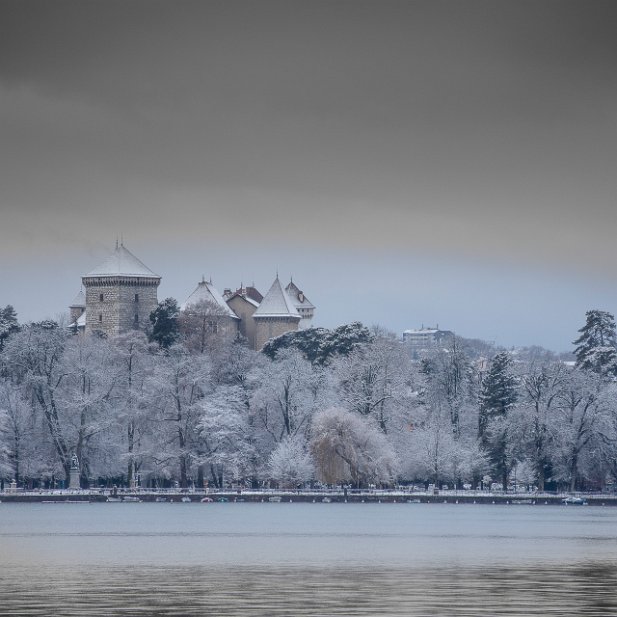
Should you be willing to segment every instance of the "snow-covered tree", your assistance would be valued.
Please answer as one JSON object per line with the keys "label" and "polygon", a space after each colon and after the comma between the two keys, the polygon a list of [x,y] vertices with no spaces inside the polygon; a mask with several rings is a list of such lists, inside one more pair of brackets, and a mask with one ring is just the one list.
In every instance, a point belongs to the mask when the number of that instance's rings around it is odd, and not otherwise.
{"label": "snow-covered tree", "polygon": [[536,475],[535,481],[539,490],[543,492],[546,479],[551,474],[551,452],[554,439],[554,431],[557,421],[557,404],[570,377],[570,370],[562,363],[551,363],[547,365],[531,366],[528,373],[522,377],[523,393],[520,412],[522,422],[520,437],[531,466]]}
{"label": "snow-covered tree", "polygon": [[576,357],[576,366],[581,369],[592,371],[601,375],[617,375],[617,354],[616,327],[614,317],[611,313],[599,310],[591,310],[586,312],[586,324],[579,330],[580,336],[573,342],[577,346],[574,352]]}
{"label": "snow-covered tree", "polygon": [[208,476],[215,486],[222,487],[225,478],[237,479],[254,475],[254,450],[252,438],[252,426],[249,416],[244,392],[240,386],[220,385],[213,391],[206,394],[199,402],[200,416],[196,428],[198,434],[196,446],[196,462],[208,470]]}
{"label": "snow-covered tree", "polygon": [[229,312],[214,301],[202,300],[196,303],[191,304],[179,313],[178,319],[180,335],[184,344],[191,352],[198,353],[212,352],[219,347],[235,337],[237,327],[233,322]]}
{"label": "snow-covered tree", "polygon": [[280,482],[283,486],[294,488],[308,481],[314,477],[315,469],[312,458],[309,451],[307,442],[303,435],[297,435],[288,437],[279,443],[269,457],[268,466],[271,477]]}
{"label": "snow-covered tree", "polygon": [[20,482],[23,477],[32,476],[41,471],[44,466],[37,455],[37,448],[40,444],[41,439],[31,407],[23,396],[22,388],[6,379],[1,379],[0,384],[0,477]]}
{"label": "snow-covered tree", "polygon": [[581,472],[585,459],[589,454],[592,446],[611,434],[610,421],[615,412],[612,391],[607,389],[607,385],[598,374],[590,371],[573,370],[557,399],[557,418],[553,425],[554,435],[553,457],[556,477],[568,483],[570,490],[575,490],[581,478]]}
{"label": "snow-covered tree", "polygon": [[315,409],[317,391],[314,386],[318,376],[309,362],[296,349],[288,349],[279,352],[275,361],[268,362],[263,368],[258,378],[260,383],[255,389],[251,401],[251,407],[254,411],[260,429],[265,431],[271,438],[274,445],[285,438],[308,430],[310,419]]}
{"label": "snow-covered tree", "polygon": [[174,345],[165,352],[158,355],[155,367],[146,384],[149,408],[155,412],[155,444],[151,455],[159,469],[171,465],[177,465],[177,473],[181,487],[187,487],[192,468],[197,456],[197,425],[202,415],[201,400],[206,389],[210,387],[209,374],[210,366],[206,356],[191,356],[182,345]]}
{"label": "snow-covered tree", "polygon": [[357,414],[341,409],[333,408],[319,412],[314,416],[311,431],[311,449],[319,479],[328,483],[349,482],[358,487],[372,483],[390,483],[398,473],[398,463],[395,454],[386,437],[374,424]]}
{"label": "snow-covered tree", "polygon": [[42,322],[38,324],[32,324],[10,337],[6,344],[4,352],[5,361],[11,368],[12,378],[22,384],[25,395],[33,400],[37,411],[41,412],[57,457],[56,462],[60,466],[53,469],[55,473],[63,471],[68,482],[72,457],[71,445],[67,438],[68,427],[65,423],[59,399],[66,374],[62,359],[69,334],[52,322]]}
{"label": "snow-covered tree", "polygon": [[0,310],[0,351],[2,351],[5,342],[11,334],[19,330],[19,326],[17,318],[17,314],[12,306],[10,304]]}
{"label": "snow-covered tree", "polygon": [[115,390],[113,394],[113,407],[118,425],[116,434],[120,462],[125,462],[127,483],[130,487],[135,481],[136,476],[147,457],[150,443],[148,439],[151,433],[150,413],[146,385],[148,379],[152,372],[155,358],[144,334],[138,330],[115,337],[111,342],[115,380]]}
{"label": "snow-covered tree", "polygon": [[[116,425],[112,412],[112,395],[116,384],[112,361],[111,349],[108,340],[96,337],[71,337],[67,342],[62,360],[63,380],[56,399],[65,430],[66,439],[71,455],[76,454],[80,462],[81,484],[86,487],[89,477],[105,474],[105,465],[98,465],[99,456],[104,461],[106,457],[104,451],[108,445],[105,439],[99,442],[99,437],[105,437]],[[120,448],[114,448],[113,454],[117,457]]]}
{"label": "snow-covered tree", "polygon": [[409,422],[409,416],[416,400],[415,376],[410,359],[402,343],[386,332],[374,332],[371,338],[371,342],[358,346],[347,355],[338,359],[332,364],[338,385],[340,400],[348,410],[373,418],[377,426],[385,433],[402,430]]}
{"label": "snow-covered tree", "polygon": [[514,426],[509,413],[517,402],[518,396],[518,381],[513,372],[512,360],[510,354],[506,352],[500,352],[494,357],[488,372],[483,382],[480,397],[479,424],[479,437],[491,464],[492,476],[501,478],[503,489],[507,489],[509,473],[516,462],[515,454],[516,448],[516,434],[513,430]]}
{"label": "snow-covered tree", "polygon": [[434,408],[445,408],[450,418],[451,430],[457,440],[465,430],[470,430],[477,413],[476,409],[477,393],[477,378],[465,349],[463,340],[454,336],[449,338],[447,346],[424,358],[421,363],[421,372],[424,378],[424,386],[421,399],[424,404]]}

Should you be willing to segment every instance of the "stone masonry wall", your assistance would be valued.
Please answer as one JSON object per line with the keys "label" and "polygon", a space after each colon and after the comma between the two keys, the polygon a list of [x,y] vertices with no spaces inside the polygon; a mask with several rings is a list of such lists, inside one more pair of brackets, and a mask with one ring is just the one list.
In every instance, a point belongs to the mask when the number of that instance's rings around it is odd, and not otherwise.
{"label": "stone masonry wall", "polygon": [[266,342],[270,339],[281,335],[291,331],[298,331],[299,320],[295,319],[290,319],[286,317],[261,317],[257,319],[252,318],[255,323],[255,350],[261,350]]}
{"label": "stone masonry wall", "polygon": [[[157,297],[158,279],[141,279],[137,278],[125,279],[112,277],[104,278],[95,279],[82,279],[86,292],[86,334],[99,330],[109,336],[114,336],[133,329],[143,329],[149,321],[150,312],[156,308],[158,302]],[[136,302],[136,293],[138,298]]]}

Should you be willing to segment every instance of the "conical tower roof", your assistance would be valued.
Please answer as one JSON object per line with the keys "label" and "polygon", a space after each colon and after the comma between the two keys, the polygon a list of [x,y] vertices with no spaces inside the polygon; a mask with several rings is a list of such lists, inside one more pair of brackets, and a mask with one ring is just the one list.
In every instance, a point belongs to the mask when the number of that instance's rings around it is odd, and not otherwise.
{"label": "conical tower roof", "polygon": [[73,301],[69,306],[69,308],[85,308],[86,306],[86,302],[85,295],[81,289],[78,294],[76,296]]}
{"label": "conical tower roof", "polygon": [[122,244],[116,246],[115,251],[101,264],[86,275],[85,278],[92,277],[126,277],[161,278],[147,267]]}
{"label": "conical tower roof", "polygon": [[294,306],[289,296],[283,289],[277,276],[271,287],[264,297],[259,306],[253,314],[253,318],[282,317],[292,319],[301,319],[300,315]]}
{"label": "conical tower roof", "polygon": [[181,307],[181,310],[185,310],[190,307],[197,305],[202,302],[212,305],[214,308],[218,308],[224,314],[236,319],[238,319],[237,315],[232,310],[227,304],[219,292],[212,283],[202,280],[197,287]]}

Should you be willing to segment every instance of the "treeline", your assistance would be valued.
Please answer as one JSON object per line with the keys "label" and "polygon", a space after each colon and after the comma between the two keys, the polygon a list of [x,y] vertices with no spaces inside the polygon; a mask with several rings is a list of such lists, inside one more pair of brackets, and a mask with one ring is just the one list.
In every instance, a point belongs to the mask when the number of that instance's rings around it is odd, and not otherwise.
{"label": "treeline", "polygon": [[615,321],[609,313],[591,310],[575,344],[576,362],[568,363],[540,347],[511,352],[455,337],[417,362],[411,359],[408,348],[391,333],[355,323],[333,330],[311,329],[273,339],[261,353],[206,328],[183,328],[178,308],[163,301],[148,337],[139,331],[113,338],[77,336],[52,321],[19,326],[11,306],[0,311],[0,477],[27,486],[57,486],[68,477],[73,454],[79,458],[82,487],[98,483],[158,486],[176,482],[181,486],[276,483],[290,488],[309,482],[389,485],[398,481],[457,485],[499,482],[505,489],[515,483],[542,488],[600,489],[617,478],[617,422]]}

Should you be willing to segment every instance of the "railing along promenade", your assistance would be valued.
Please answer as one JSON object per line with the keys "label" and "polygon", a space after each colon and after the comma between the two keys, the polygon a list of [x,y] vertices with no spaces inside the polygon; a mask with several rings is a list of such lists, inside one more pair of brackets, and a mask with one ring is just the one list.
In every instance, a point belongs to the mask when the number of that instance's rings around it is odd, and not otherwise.
{"label": "railing along promenade", "polygon": [[0,494],[0,502],[6,503],[17,502],[67,503],[84,502],[192,502],[199,503],[234,502],[273,503],[406,503],[516,505],[564,505],[564,500],[569,500],[571,505],[617,506],[617,493],[526,492],[516,492],[461,490],[439,490],[425,491],[402,488],[398,489],[360,489],[330,488],[308,489],[262,489],[228,488],[223,489],[134,488],[52,489],[41,489],[5,488]]}

